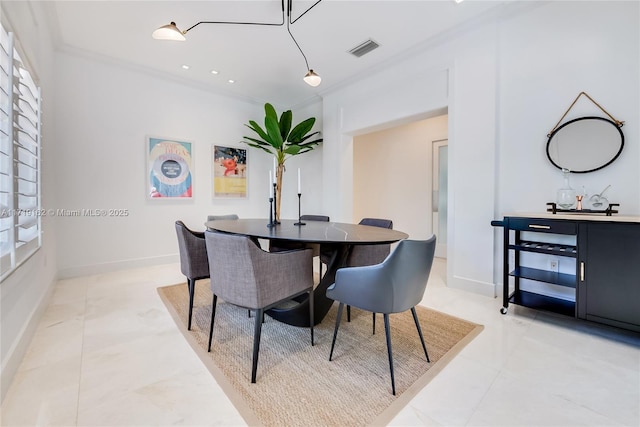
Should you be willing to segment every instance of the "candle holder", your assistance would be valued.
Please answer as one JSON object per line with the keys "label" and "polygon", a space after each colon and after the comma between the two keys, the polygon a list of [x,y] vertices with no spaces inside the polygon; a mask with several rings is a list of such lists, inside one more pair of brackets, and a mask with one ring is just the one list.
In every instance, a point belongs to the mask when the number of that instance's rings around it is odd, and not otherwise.
{"label": "candle holder", "polygon": [[271,197],[269,199],[270,204],[269,211],[269,222],[267,225],[267,227],[271,228],[277,225],[274,221],[273,218],[273,214],[274,210],[273,207],[274,203],[274,199],[275,198]]}
{"label": "candle holder", "polygon": [[277,185],[275,181],[273,184],[273,219],[272,223],[275,225],[280,224],[280,220],[278,222],[276,208],[277,210],[277,193],[276,189]]}
{"label": "candle holder", "polygon": [[301,193],[298,193],[298,205],[299,217],[298,222],[294,223],[294,225],[298,226],[302,226],[307,224],[303,222],[301,220],[301,208],[300,210],[301,202],[300,204],[301,198]]}

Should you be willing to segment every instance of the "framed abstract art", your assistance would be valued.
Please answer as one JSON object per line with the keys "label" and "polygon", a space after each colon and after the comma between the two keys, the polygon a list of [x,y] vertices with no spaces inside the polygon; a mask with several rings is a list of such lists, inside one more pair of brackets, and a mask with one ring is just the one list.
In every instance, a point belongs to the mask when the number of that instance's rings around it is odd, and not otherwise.
{"label": "framed abstract art", "polygon": [[193,199],[193,158],[192,143],[178,140],[154,137],[147,137],[147,194],[150,199]]}
{"label": "framed abstract art", "polygon": [[217,145],[213,145],[212,156],[213,198],[247,198],[247,165],[247,149]]}

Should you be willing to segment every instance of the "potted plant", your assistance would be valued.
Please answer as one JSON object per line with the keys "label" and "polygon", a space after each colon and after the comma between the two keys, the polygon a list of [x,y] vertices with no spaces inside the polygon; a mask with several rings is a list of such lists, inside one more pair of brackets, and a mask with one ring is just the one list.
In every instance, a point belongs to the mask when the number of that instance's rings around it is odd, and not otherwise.
{"label": "potted plant", "polygon": [[315,117],[307,118],[292,128],[292,110],[283,111],[279,118],[274,107],[267,102],[264,107],[265,111],[264,128],[254,121],[250,121],[245,125],[256,133],[259,138],[244,136],[243,142],[252,147],[260,149],[274,155],[276,167],[276,220],[280,220],[280,211],[282,179],[285,168],[285,161],[289,158],[312,150],[324,140],[320,137],[313,138],[320,135],[320,131],[310,132],[316,121]]}

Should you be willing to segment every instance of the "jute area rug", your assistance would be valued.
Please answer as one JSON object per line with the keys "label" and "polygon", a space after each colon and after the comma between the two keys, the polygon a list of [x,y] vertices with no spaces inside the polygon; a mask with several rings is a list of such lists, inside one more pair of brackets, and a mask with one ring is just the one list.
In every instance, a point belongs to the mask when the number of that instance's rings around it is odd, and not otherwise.
{"label": "jute area rug", "polygon": [[285,325],[267,316],[263,324],[256,383],[250,384],[254,318],[249,318],[247,310],[218,300],[211,353],[206,350],[210,320],[212,296],[208,280],[197,281],[191,332],[187,330],[188,293],[186,284],[161,287],[158,291],[181,331],[249,425],[280,426],[348,426],[385,425],[468,343],[482,331],[482,326],[420,306],[416,307],[431,362],[427,364],[410,311],[390,316],[397,396],[392,396],[383,320],[379,313],[376,320],[376,333],[372,336],[372,314],[352,308],[351,322],[346,322],[346,309],[343,314],[332,362],[328,360],[338,304],[334,304],[322,323],[315,327],[315,346],[311,347],[309,329]]}

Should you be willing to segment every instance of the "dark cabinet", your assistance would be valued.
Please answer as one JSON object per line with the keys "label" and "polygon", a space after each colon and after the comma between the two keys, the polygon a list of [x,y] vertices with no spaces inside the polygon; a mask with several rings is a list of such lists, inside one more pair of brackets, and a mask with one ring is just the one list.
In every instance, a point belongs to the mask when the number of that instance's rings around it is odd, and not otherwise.
{"label": "dark cabinet", "polygon": [[[501,312],[506,315],[510,303],[553,312],[640,332],[640,221],[587,220],[581,217],[574,220],[543,217],[527,217],[505,216],[502,221],[495,221],[491,224],[504,227],[503,284],[503,305]],[[562,271],[551,271],[541,263],[532,267],[523,262],[524,253],[531,258],[541,254],[558,260],[569,268]],[[560,295],[538,291],[535,286],[522,287],[523,279],[549,285],[553,288],[566,289]]]}
{"label": "dark cabinet", "polygon": [[616,223],[584,223],[579,225],[579,289],[580,297],[578,309],[578,318],[609,324],[613,326],[640,331],[640,224]]}

